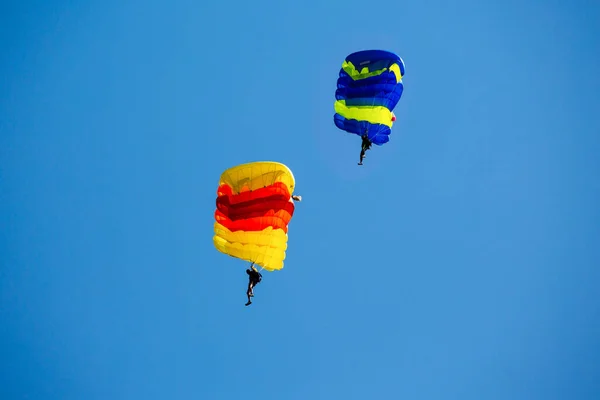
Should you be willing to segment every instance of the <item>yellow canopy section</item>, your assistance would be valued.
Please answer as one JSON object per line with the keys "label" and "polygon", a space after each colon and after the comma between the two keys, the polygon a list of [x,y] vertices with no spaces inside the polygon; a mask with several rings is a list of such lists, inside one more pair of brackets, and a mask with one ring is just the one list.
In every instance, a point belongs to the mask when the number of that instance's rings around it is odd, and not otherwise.
{"label": "yellow canopy section", "polygon": [[218,223],[214,224],[215,235],[212,239],[217,250],[227,255],[249,261],[254,262],[269,271],[279,270],[283,268],[288,237],[281,229],[275,229],[268,227],[261,231],[242,231],[232,232]]}
{"label": "yellow canopy section", "polygon": [[360,121],[367,121],[373,124],[380,124],[385,125],[391,128],[393,124],[391,111],[384,106],[358,106],[350,107],[346,106],[346,100],[337,100],[334,104],[335,112],[339,114],[345,118],[350,120],[353,119]]}
{"label": "yellow canopy section", "polygon": [[295,180],[292,171],[285,165],[281,163],[270,161],[262,161],[243,164],[231,168],[222,173],[219,184],[226,184],[230,186],[234,193],[240,193],[244,191],[254,190],[261,188],[280,182],[286,185],[291,196],[294,190]]}

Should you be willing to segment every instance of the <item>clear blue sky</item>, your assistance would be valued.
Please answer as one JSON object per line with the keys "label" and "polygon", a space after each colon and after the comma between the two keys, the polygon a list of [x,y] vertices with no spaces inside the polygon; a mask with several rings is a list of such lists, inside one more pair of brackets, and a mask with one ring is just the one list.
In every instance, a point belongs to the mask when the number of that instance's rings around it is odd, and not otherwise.
{"label": "clear blue sky", "polygon": [[[232,1],[4,1],[0,14],[0,398],[46,400],[223,399],[592,400],[600,397],[600,52],[600,3],[589,1],[427,1],[372,3],[361,1]],[[252,306],[244,308],[247,264],[217,252],[211,241],[218,175],[227,167],[259,159],[286,163],[296,175],[297,193],[303,196],[291,224],[285,270],[265,274]],[[333,125],[334,85],[344,56],[354,51],[372,48],[395,51],[406,61],[405,89],[389,144],[371,149],[363,167],[356,166],[361,141]]]}

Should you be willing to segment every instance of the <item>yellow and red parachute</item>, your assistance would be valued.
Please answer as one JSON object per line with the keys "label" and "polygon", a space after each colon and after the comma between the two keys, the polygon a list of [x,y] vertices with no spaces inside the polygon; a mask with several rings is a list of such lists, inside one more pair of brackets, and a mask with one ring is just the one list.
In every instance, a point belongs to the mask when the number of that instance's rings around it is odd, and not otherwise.
{"label": "yellow and red parachute", "polygon": [[213,242],[217,250],[230,256],[253,262],[269,271],[282,269],[288,240],[288,225],[293,215],[295,207],[292,197],[295,184],[295,179],[290,169],[284,164],[269,161],[267,162],[256,162],[239,165],[224,171],[221,175],[217,192]]}

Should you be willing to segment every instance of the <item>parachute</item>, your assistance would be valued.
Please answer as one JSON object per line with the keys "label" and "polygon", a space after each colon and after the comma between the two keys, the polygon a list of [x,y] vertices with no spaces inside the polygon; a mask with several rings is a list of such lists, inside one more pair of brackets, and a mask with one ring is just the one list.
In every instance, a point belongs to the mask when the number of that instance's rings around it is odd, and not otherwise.
{"label": "parachute", "polygon": [[295,179],[290,169],[284,164],[269,161],[242,164],[226,170],[221,175],[217,192],[213,242],[217,250],[230,256],[255,263],[268,271],[279,270],[283,268],[288,237],[288,225],[293,215],[295,207],[292,195],[295,184]]}
{"label": "parachute", "polygon": [[396,54],[381,50],[366,50],[350,54],[343,63],[337,81],[334,122],[339,129],[361,136],[366,133],[370,141],[378,146],[388,142],[395,116],[393,110],[399,101],[403,91],[402,79],[405,72],[405,66],[403,60]]}

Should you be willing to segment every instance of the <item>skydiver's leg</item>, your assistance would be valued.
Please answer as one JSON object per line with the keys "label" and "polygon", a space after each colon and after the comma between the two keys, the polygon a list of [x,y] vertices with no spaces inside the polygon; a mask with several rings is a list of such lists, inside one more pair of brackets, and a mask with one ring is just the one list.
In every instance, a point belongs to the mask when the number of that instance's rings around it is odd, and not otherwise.
{"label": "skydiver's leg", "polygon": [[245,305],[247,306],[251,304],[252,289],[251,282],[249,282],[248,287],[246,294],[248,299],[248,301]]}
{"label": "skydiver's leg", "polygon": [[360,163],[359,161],[358,165],[363,165],[363,160],[365,156],[365,152],[364,150],[365,149],[361,150],[360,157]]}
{"label": "skydiver's leg", "polygon": [[370,150],[371,146],[371,143],[366,143],[365,145],[365,142],[362,146],[362,150],[364,154],[365,152],[365,158],[366,156],[366,151]]}
{"label": "skydiver's leg", "polygon": [[251,304],[252,304],[251,299],[254,295],[253,292],[253,288],[254,284],[251,280],[248,285],[247,294],[248,301],[245,305],[247,306]]}

